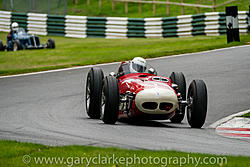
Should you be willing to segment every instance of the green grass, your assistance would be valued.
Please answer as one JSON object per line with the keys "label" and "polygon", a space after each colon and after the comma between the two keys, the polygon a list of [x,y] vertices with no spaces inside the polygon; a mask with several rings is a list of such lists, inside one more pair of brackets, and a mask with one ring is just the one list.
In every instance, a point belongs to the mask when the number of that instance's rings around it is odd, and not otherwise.
{"label": "green grass", "polygon": [[[105,166],[109,167],[116,166],[122,167],[126,164],[125,160],[118,160],[123,158],[127,158],[127,162],[132,163],[131,159],[137,156],[136,163],[128,164],[129,167],[142,166],[148,167],[153,166],[162,166],[159,164],[166,164],[169,166],[197,166],[195,159],[197,160],[200,159],[198,166],[216,166],[239,167],[247,167],[250,163],[250,157],[240,156],[229,156],[205,154],[193,153],[189,153],[173,151],[161,151],[139,150],[131,150],[115,148],[104,148],[88,146],[73,146],[53,147],[36,144],[15,142],[16,141],[0,141],[0,167],[31,166],[73,166],[73,162],[75,166],[87,166],[86,157],[88,158],[100,157],[101,163],[97,161],[92,161],[89,166]],[[51,160],[54,161],[46,164],[44,160],[41,164],[36,162],[38,158],[42,159],[42,157],[59,158],[64,158],[62,162],[55,163],[55,160]],[[115,160],[111,159],[109,164],[106,157],[113,157],[114,154]],[[217,162],[219,164],[212,164]],[[150,156],[151,158],[151,165],[150,162]],[[94,164],[95,162],[100,164]]]}
{"label": "green grass", "polygon": [[[118,17],[116,16],[128,17],[166,17],[166,5],[156,5],[156,14],[157,15],[153,16],[152,4],[142,4],[142,12],[140,15],[138,8],[138,4],[133,3],[129,3],[128,8],[128,14],[125,13],[124,7],[124,3],[118,2],[116,3],[116,7],[114,11],[112,11],[112,0],[102,0],[102,6],[103,7],[99,8],[99,0],[90,0],[91,4],[87,6],[87,0],[77,0],[79,1],[78,5],[74,5],[73,0],[69,0],[68,3],[68,14],[73,15],[99,16],[113,16]],[[239,0],[230,4],[227,6],[233,5],[237,5],[239,10],[248,11],[250,3],[248,0]],[[171,5],[170,8],[170,16],[174,16],[181,15],[181,6]],[[28,0],[23,1],[19,0],[21,3],[14,1],[18,7],[25,11],[29,11],[29,7],[27,4]],[[39,1],[38,4],[40,12],[47,13],[47,1]],[[196,14],[196,8],[190,7],[185,7],[185,14]],[[212,0],[200,0],[201,4],[208,5],[212,5]],[[200,13],[208,12],[212,12],[212,9],[200,8]],[[57,3],[51,5],[51,13],[55,13],[57,11],[52,9],[56,7]],[[195,4],[197,0],[184,0],[185,3],[191,3]],[[62,2],[60,7],[59,12],[63,13],[64,9],[63,2]],[[216,0],[217,5],[229,0]],[[225,11],[225,6],[215,9],[218,11]],[[181,0],[169,0],[172,2],[181,2]],[[0,0],[0,8],[2,9],[2,0]],[[165,1],[167,0],[160,0]]]}
{"label": "green grass", "polygon": [[[112,11],[112,5],[111,0],[102,0],[103,6],[102,4],[102,8],[99,8],[99,0],[89,0],[92,2],[91,3],[88,7],[87,2],[87,0],[77,0],[79,1],[78,5],[73,5],[73,0],[72,1],[68,1],[68,14],[72,15],[76,15],[99,16],[113,16],[118,17],[116,16],[129,17],[134,17],[138,18],[143,17],[167,17],[166,12],[166,5],[156,5],[156,14],[157,15],[153,16],[152,4],[143,4],[142,7],[142,12],[141,14],[139,13],[138,4],[133,3],[129,3],[128,6],[128,14],[125,13],[124,4],[125,3],[118,2],[116,3],[116,7],[114,11]],[[250,2],[246,0],[239,0],[235,2],[234,2],[228,5],[234,5],[238,6],[238,9],[244,11],[248,11],[249,9]],[[181,6],[171,5],[170,8],[170,16],[177,16],[182,14],[181,11]],[[184,10],[185,10],[185,14],[196,14],[196,8],[190,7],[185,7]],[[212,0],[200,0],[201,4],[210,5],[212,5]],[[212,12],[212,9],[202,8],[201,7],[200,12],[201,13],[208,12]],[[196,4],[196,0],[183,0],[185,1],[183,2]],[[216,0],[217,4],[220,4],[229,0]],[[225,11],[225,6],[221,7],[216,9],[218,11]],[[182,2],[179,0],[169,0],[172,2]],[[167,1],[165,0],[160,0],[163,1]]]}
{"label": "green grass", "polygon": [[[86,2],[86,0],[78,0],[79,4],[78,5],[74,5],[72,0],[68,2],[68,14],[73,15],[77,15],[98,16],[111,16],[134,17],[166,17],[166,5],[156,5],[156,14],[157,15],[153,16],[152,4],[143,4],[142,7],[142,12],[140,15],[138,8],[138,4],[133,3],[129,3],[128,8],[128,14],[125,13],[124,4],[125,3],[116,3],[116,7],[114,11],[112,11],[112,7],[111,0],[102,0],[103,4],[102,8],[99,8],[98,4],[100,0],[90,0],[92,5],[88,6]],[[248,5],[249,7],[250,3],[245,0],[239,0],[236,2],[234,2],[229,5],[237,5],[239,9],[239,10],[243,10],[247,11],[249,10]],[[181,6],[171,5],[170,8],[170,16],[177,16],[182,14],[181,11]],[[185,7],[185,14],[196,14],[196,8],[189,7]],[[200,0],[201,4],[212,5],[212,0]],[[200,13],[208,12],[212,12],[212,9],[201,8]],[[183,2],[196,4],[196,0],[186,0]],[[225,11],[225,6],[218,8],[217,11]],[[228,0],[217,0],[218,5],[219,4],[224,2]],[[180,0],[171,0],[169,1],[176,2],[180,2]],[[163,0],[161,1],[165,1],[167,0]]]}
{"label": "green grass", "polygon": [[[145,58],[149,58],[186,53],[190,53],[195,52],[238,45],[246,44],[246,42],[250,41],[250,34],[245,36],[241,36],[241,42],[237,42],[229,44],[226,44],[226,36],[209,37],[207,36],[200,36],[184,38],[147,39],[114,39],[92,38],[81,39],[61,37],[53,37],[56,42],[56,49],[52,50],[47,49],[39,50],[25,50],[14,52],[0,52],[0,75],[14,74],[61,68],[84,65],[112,62],[118,62],[124,60],[129,60],[136,56],[140,56]],[[0,39],[6,39],[6,33],[0,33]],[[41,37],[42,44],[50,37]]]}
{"label": "green grass", "polygon": [[250,118],[250,112],[248,113],[243,115],[243,117],[245,117]]}

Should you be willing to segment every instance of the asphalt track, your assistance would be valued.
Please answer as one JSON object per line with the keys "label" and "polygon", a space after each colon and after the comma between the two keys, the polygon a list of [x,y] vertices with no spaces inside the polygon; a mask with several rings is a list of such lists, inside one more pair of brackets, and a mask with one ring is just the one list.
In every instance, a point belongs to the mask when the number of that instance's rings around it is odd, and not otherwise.
{"label": "asphalt track", "polygon": [[[50,145],[64,145],[73,144],[103,146],[115,146],[132,149],[173,150],[219,154],[240,155],[246,155],[250,156],[250,142],[242,140],[225,138],[218,135],[209,125],[222,118],[237,112],[250,108],[250,46],[234,48],[172,57],[148,60],[151,65],[155,67],[160,75],[169,76],[172,71],[181,71],[185,74],[188,86],[192,79],[203,79],[207,84],[209,99],[208,113],[206,123],[202,129],[191,129],[187,123],[186,118],[182,124],[173,124],[167,121],[155,121],[145,122],[134,125],[119,122],[115,125],[105,125],[99,120],[92,120],[87,117],[85,110],[84,100],[86,75],[90,67],[70,70],[7,78],[0,78],[0,139],[8,139],[40,143]],[[106,74],[117,69],[118,65],[115,63],[101,66]]]}

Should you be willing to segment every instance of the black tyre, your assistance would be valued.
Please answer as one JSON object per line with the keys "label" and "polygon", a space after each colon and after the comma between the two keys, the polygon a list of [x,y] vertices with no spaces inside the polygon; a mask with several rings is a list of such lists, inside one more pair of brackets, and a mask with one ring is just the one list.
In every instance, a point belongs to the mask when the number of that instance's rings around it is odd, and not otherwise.
{"label": "black tyre", "polygon": [[0,41],[0,51],[4,51],[5,49],[5,48],[1,40]]}
{"label": "black tyre", "polygon": [[106,77],[105,77],[103,82],[102,101],[102,105],[101,118],[105,124],[115,124],[118,118],[119,106],[119,90],[118,83],[117,79],[113,76],[108,76]]}
{"label": "black tyre", "polygon": [[85,100],[86,106],[86,110],[89,117],[93,119],[98,119],[100,118],[101,106],[102,85],[104,76],[103,73],[103,71],[99,68],[91,68],[87,75],[86,92]]}
{"label": "black tyre", "polygon": [[[176,92],[181,94],[181,96],[182,100],[186,100],[186,81],[184,76],[182,72],[172,72],[170,78],[172,82],[173,83],[178,85],[178,89],[176,89]],[[180,104],[178,110],[177,108],[176,113],[171,119],[170,118],[171,122],[177,123],[181,123],[181,122],[183,119],[185,115],[185,106]]]}
{"label": "black tyre", "polygon": [[205,84],[204,81],[200,80],[193,80],[190,85],[188,91],[188,98],[187,117],[189,125],[193,128],[201,128],[205,122],[207,111],[207,89]]}
{"label": "black tyre", "polygon": [[55,43],[54,39],[50,38],[49,40],[48,38],[47,44],[47,48],[52,49],[56,48],[55,47]]}
{"label": "black tyre", "polygon": [[13,46],[13,51],[22,50],[22,46],[19,40],[15,40]]}

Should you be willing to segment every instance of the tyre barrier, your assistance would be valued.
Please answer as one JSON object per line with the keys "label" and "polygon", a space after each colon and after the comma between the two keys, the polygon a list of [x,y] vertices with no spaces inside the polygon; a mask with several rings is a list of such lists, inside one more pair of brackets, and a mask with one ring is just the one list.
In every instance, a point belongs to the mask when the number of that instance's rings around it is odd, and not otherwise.
{"label": "tyre barrier", "polygon": [[[138,18],[116,17],[99,17],[77,16],[66,15],[66,16],[31,13],[18,13],[6,11],[0,11],[0,31],[9,32],[11,23],[16,22],[22,27],[26,29],[28,33],[42,35],[51,35],[81,38],[93,37],[112,38],[155,38],[178,37],[182,37],[200,35],[204,35],[213,36],[222,34],[226,34],[226,19],[225,12],[210,12],[202,14],[190,15],[185,15],[174,17],[150,18]],[[249,25],[248,11],[239,11],[238,17],[240,33],[244,34],[248,33]]]}

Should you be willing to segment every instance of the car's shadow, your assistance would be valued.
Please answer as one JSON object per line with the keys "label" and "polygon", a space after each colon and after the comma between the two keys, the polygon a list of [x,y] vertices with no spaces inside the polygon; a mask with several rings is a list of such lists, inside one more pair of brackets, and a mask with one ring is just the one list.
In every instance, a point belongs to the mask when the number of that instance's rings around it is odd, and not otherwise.
{"label": "car's shadow", "polygon": [[183,127],[186,125],[182,123],[177,124],[175,123],[176,124],[169,122],[164,121],[144,120],[126,120],[128,119],[121,120],[120,118],[119,122],[130,125],[139,126],[154,127],[159,127],[172,128],[176,128]]}
{"label": "car's shadow", "polygon": [[[150,127],[154,127],[171,128],[186,128],[190,129],[190,127],[185,123],[173,123],[169,121],[163,120],[137,120],[123,119],[119,119],[115,126],[121,126],[126,125],[139,126]],[[91,121],[91,120],[95,120],[87,117],[84,117],[80,119],[82,119]],[[103,122],[99,123],[100,124],[104,124]],[[94,124],[95,121],[93,121]]]}

